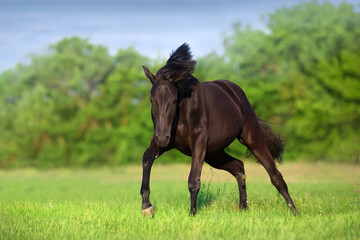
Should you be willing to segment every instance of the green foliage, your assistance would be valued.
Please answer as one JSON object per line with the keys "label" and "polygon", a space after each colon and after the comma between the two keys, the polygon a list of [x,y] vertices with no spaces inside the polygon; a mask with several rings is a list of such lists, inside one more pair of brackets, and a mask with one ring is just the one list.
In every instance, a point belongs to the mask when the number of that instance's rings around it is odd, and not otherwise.
{"label": "green foliage", "polygon": [[[291,8],[280,8],[268,17],[268,33],[236,24],[232,33],[224,39],[225,53],[221,55],[212,53],[198,60],[195,76],[202,81],[218,79],[229,79],[243,88],[259,117],[273,124],[273,128],[283,136],[289,144],[285,152],[287,159],[327,160],[353,162],[359,162],[360,110],[360,27],[360,14],[354,11],[353,6],[345,3],[335,6],[329,3],[307,2]],[[3,72],[0,76],[0,167],[21,166],[87,166],[103,164],[114,165],[139,162],[152,137],[152,124],[150,114],[149,92],[151,85],[144,75],[141,66],[146,65],[154,72],[165,63],[165,59],[148,59],[132,48],[120,49],[115,56],[110,56],[106,47],[90,43],[88,39],[72,37],[51,45],[47,55],[33,55],[30,65],[18,64],[15,68]],[[190,161],[173,150],[159,161],[173,162]],[[228,150],[231,154],[242,155],[245,149],[235,142]]]}
{"label": "green foliage", "polygon": [[358,40],[360,36],[360,14],[355,12],[352,5],[343,3],[336,7],[328,2],[321,5],[315,2],[301,4],[292,8],[283,8],[270,15],[268,25],[270,32],[267,34],[247,27],[243,28],[239,25],[235,25],[234,33],[225,40],[226,54],[230,59],[230,63],[237,67],[242,84],[259,117],[278,125],[278,131],[287,139],[290,146],[286,154],[291,158],[303,158],[312,160],[321,159],[356,162],[359,160],[360,110],[359,92],[360,88],[360,44]]}
{"label": "green foliage", "polygon": [[72,37],[50,46],[50,54],[46,56],[32,56],[32,63],[28,66],[18,65],[16,69],[4,72],[0,78],[0,84],[4,86],[2,94],[0,113],[1,123],[0,152],[1,158],[0,162],[2,166],[32,165],[37,166],[51,166],[78,165],[84,166],[103,163],[112,164],[128,163],[138,161],[151,136],[151,123],[144,110],[148,108],[146,96],[150,87],[143,75],[141,65],[149,61],[140,55],[133,49],[120,50],[114,58],[110,56],[105,47],[90,44],[87,39]]}

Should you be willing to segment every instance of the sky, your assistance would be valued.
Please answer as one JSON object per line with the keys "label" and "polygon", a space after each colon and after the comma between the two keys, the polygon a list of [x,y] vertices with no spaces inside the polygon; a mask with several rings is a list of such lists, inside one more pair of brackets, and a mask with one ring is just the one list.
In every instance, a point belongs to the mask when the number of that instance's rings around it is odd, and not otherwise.
{"label": "sky", "polygon": [[[28,63],[30,54],[46,54],[49,45],[67,37],[77,36],[89,38],[90,43],[100,44],[108,47],[110,54],[115,55],[118,49],[134,46],[141,54],[151,57],[167,57],[170,52],[185,42],[189,43],[196,58],[214,51],[222,54],[224,36],[230,35],[234,24],[250,25],[254,29],[267,31],[266,24],[262,19],[281,7],[290,7],[306,1],[296,0],[200,0],[101,0],[7,0],[0,0],[0,72],[13,67],[18,63]],[[348,0],[344,2],[360,7],[360,0]],[[342,0],[327,0],[337,5]]]}

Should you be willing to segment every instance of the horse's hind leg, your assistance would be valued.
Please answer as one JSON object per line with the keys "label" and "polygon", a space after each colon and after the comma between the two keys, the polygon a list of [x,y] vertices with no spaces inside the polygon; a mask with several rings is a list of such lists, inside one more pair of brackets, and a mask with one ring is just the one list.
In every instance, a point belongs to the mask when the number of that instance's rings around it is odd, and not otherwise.
{"label": "horse's hind leg", "polygon": [[206,156],[205,161],[211,166],[215,168],[225,170],[232,174],[236,179],[238,183],[240,201],[239,205],[240,209],[246,209],[248,208],[247,203],[247,196],[246,191],[245,176],[244,165],[242,161],[238,160],[227,154],[223,151],[219,152],[213,153],[208,153]]}
{"label": "horse's hind leg", "polygon": [[277,169],[274,161],[266,146],[260,146],[255,148],[249,149],[264,167],[268,173],[270,177],[272,184],[274,185],[284,198],[288,206],[292,211],[296,212],[296,208],[290,196],[286,182],[284,180],[282,175],[278,169]]}
{"label": "horse's hind leg", "polygon": [[294,212],[296,212],[296,208],[288,192],[287,184],[284,180],[282,175],[276,167],[274,160],[271,155],[265,143],[261,130],[255,127],[251,133],[247,132],[244,127],[240,141],[241,142],[246,145],[251,152],[265,168],[269,175],[272,183],[277,189],[281,193],[290,209]]}

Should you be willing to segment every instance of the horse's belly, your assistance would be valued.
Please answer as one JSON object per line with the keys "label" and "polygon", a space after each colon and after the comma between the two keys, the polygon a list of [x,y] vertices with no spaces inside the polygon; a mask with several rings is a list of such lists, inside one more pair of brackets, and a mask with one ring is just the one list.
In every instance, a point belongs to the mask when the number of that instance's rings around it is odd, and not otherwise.
{"label": "horse's belly", "polygon": [[[234,136],[230,136],[226,137],[223,136],[218,138],[210,138],[208,142],[207,151],[208,152],[216,152],[222,150],[228,146],[233,142],[236,137],[235,134]],[[175,147],[178,150],[182,153],[188,156],[191,156],[191,147],[186,144],[176,144]]]}
{"label": "horse's belly", "polygon": [[209,119],[208,126],[208,151],[211,152],[218,151],[223,149],[230,145],[239,135],[241,131],[242,127],[242,116],[238,105],[224,102],[220,105],[221,107],[210,109]]}
{"label": "horse's belly", "polygon": [[[208,139],[207,152],[214,152],[222,150],[231,144],[238,136],[241,130],[241,123],[227,124],[220,124],[216,126],[211,127],[208,131]],[[191,156],[191,149],[190,145],[189,138],[184,132],[186,128],[180,123],[176,136],[175,144],[175,148],[181,152],[186,155]]]}
{"label": "horse's belly", "polygon": [[231,131],[222,129],[222,130],[210,132],[209,137],[207,151],[210,152],[214,152],[222,150],[230,145],[238,136],[240,131],[239,127]]}

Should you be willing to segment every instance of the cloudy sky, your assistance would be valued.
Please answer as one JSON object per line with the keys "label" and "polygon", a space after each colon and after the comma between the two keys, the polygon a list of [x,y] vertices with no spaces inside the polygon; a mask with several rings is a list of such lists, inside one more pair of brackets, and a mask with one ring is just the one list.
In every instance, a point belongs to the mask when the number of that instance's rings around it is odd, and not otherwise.
{"label": "cloudy sky", "polygon": [[[230,34],[233,24],[239,22],[244,25],[249,24],[254,28],[266,31],[266,27],[261,16],[265,16],[271,13],[276,9],[284,6],[289,7],[305,1],[298,0],[199,0],[179,0],[175,1],[167,0],[101,0],[0,0],[0,72],[8,68],[14,67],[18,62],[26,63],[29,59],[29,53],[45,54],[47,48],[50,44],[58,41],[65,37],[77,36],[88,37],[92,43],[108,46],[110,54],[115,54],[119,48],[126,48],[132,45],[140,52],[151,57],[162,56],[168,56],[169,52],[184,42],[189,42],[195,56],[201,56],[214,51],[221,53],[223,49],[222,44],[224,35]],[[354,4],[358,11],[360,0],[348,0],[344,2]],[[327,0],[337,5],[342,0]]]}

